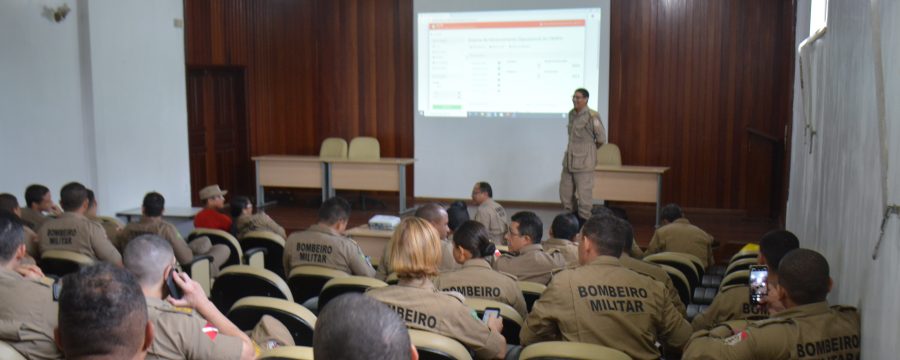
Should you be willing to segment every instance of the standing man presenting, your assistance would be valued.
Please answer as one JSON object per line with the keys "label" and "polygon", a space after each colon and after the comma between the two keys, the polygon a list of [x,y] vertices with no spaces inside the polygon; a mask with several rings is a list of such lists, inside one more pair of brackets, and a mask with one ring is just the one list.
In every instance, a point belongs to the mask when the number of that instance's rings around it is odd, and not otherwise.
{"label": "standing man presenting", "polygon": [[596,149],[606,142],[606,132],[600,120],[599,114],[587,106],[589,94],[586,89],[578,88],[571,99],[575,108],[568,113],[568,144],[563,160],[563,166],[559,188],[561,202],[566,211],[576,212],[582,223],[591,216],[593,180],[593,172],[596,165]]}

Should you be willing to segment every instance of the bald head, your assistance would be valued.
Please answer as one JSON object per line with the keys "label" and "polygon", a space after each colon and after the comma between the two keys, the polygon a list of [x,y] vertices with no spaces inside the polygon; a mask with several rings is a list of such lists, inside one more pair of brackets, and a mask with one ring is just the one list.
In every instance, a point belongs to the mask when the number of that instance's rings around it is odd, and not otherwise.
{"label": "bald head", "polygon": [[135,276],[142,287],[153,286],[162,280],[164,270],[168,266],[173,264],[174,258],[174,254],[171,246],[167,241],[156,235],[150,235],[149,234],[139,236],[129,241],[124,251],[123,260],[126,269]]}
{"label": "bald head", "polygon": [[436,203],[429,203],[422,206],[415,212],[415,216],[425,220],[432,224],[437,229],[441,239],[446,239],[448,236],[450,231],[449,226],[449,217],[445,208]]}

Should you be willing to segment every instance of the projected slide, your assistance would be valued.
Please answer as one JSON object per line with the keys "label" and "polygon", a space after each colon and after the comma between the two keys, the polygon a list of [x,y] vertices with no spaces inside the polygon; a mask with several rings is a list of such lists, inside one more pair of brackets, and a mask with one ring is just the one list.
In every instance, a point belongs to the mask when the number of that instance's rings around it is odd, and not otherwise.
{"label": "projected slide", "polygon": [[[419,13],[417,18],[418,114],[427,117],[518,117],[533,118],[564,117],[572,106],[568,98],[577,87],[595,88],[599,81],[599,44],[601,13],[599,7],[573,9],[466,12],[444,13]],[[589,106],[597,109],[597,97],[591,97]]]}

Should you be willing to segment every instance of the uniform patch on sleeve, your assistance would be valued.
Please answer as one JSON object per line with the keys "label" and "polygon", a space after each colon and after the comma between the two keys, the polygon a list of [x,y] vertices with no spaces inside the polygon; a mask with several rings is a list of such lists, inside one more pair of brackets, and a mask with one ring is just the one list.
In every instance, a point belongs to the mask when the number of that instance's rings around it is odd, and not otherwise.
{"label": "uniform patch on sleeve", "polygon": [[202,332],[207,335],[210,339],[211,341],[215,341],[215,339],[219,333],[219,329],[213,326],[211,323],[207,322],[207,324],[202,328]]}
{"label": "uniform patch on sleeve", "polygon": [[728,345],[732,346],[736,345],[749,337],[749,334],[745,331],[741,331],[741,332],[729,337],[724,339],[724,342]]}

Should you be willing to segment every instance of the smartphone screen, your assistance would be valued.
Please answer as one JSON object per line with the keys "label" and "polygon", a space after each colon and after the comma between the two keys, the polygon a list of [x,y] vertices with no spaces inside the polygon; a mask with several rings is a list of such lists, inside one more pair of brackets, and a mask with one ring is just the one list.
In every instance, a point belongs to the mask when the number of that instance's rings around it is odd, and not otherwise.
{"label": "smartphone screen", "polygon": [[483,323],[487,324],[489,319],[499,317],[500,311],[498,308],[486,308],[483,314],[483,315],[482,319]]}
{"label": "smartphone screen", "polygon": [[178,286],[174,281],[174,277],[176,274],[175,270],[171,270],[166,279],[166,283],[170,296],[175,299],[181,299],[183,295],[180,288]]}
{"label": "smartphone screen", "polygon": [[765,301],[768,292],[767,289],[767,281],[768,271],[767,266],[754,265],[750,267],[749,288],[750,286],[750,301],[751,305],[758,305]]}

